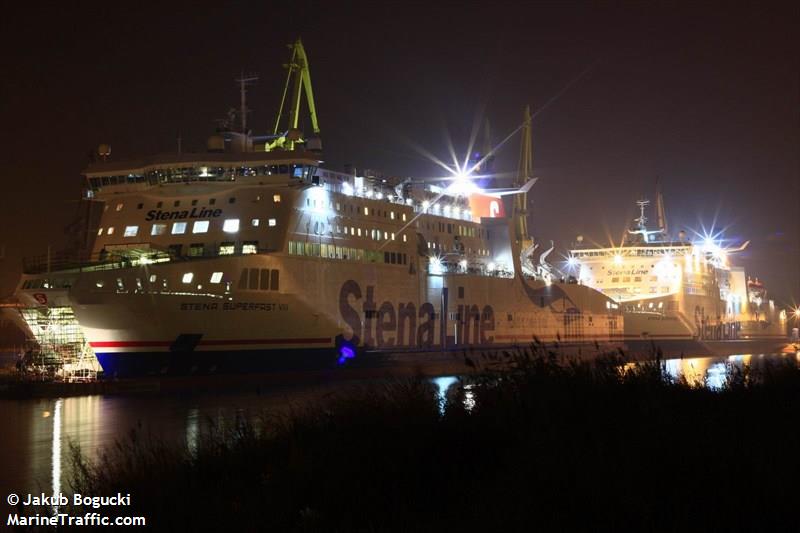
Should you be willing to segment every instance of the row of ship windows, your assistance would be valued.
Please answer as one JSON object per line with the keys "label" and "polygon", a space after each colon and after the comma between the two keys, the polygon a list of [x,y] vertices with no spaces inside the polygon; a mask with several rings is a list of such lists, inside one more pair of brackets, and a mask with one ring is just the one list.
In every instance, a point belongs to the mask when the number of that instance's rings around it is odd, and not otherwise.
{"label": "row of ship windows", "polygon": [[[407,213],[402,213],[396,214],[395,211],[388,211],[357,205],[336,203],[308,198],[306,200],[306,206],[316,208],[333,208],[335,204],[335,210],[353,213],[363,212],[364,216],[376,216],[395,220],[399,218],[402,222],[407,222]],[[458,224],[438,222],[431,223],[427,222],[422,225],[426,229],[451,234],[455,233],[461,236],[466,236],[471,237],[482,236],[482,231],[475,227],[471,227]]]}
{"label": "row of ship windows", "polygon": [[473,227],[441,222],[427,222],[421,225],[426,229],[440,232],[441,233],[447,232],[449,234],[455,233],[460,236],[475,237],[484,237],[483,232],[481,229]]}
{"label": "row of ship windows", "polygon": [[[281,203],[281,194],[272,194],[273,203]],[[123,210],[125,205],[124,202],[116,203],[115,211],[119,212]],[[209,198],[207,205],[211,206],[216,204],[216,198]],[[173,207],[181,207],[181,200],[174,200],[172,206]],[[160,201],[156,203],[156,209],[160,209],[164,207],[164,202]],[[236,197],[228,197],[228,204],[234,204],[236,201]],[[194,199],[189,203],[193,207],[198,205],[199,200]],[[144,203],[137,203],[137,209],[141,210],[144,209]],[[254,198],[255,201],[261,201],[263,196],[259,195]]]}
{"label": "row of ship windows", "polygon": [[290,177],[310,179],[317,167],[311,165],[287,164],[280,165],[267,165],[248,167],[188,167],[151,170],[141,174],[132,174],[91,178],[87,180],[91,189],[98,189],[104,186],[123,184],[147,183],[154,185],[158,183],[175,182],[206,181],[234,181],[236,177],[251,176],[292,175]]}
{"label": "row of ship windows", "polygon": [[339,245],[293,241],[289,241],[289,254],[323,258],[364,261],[380,263],[406,265],[408,260],[406,253],[390,251],[381,251],[339,246]]}
{"label": "row of ship windows", "polygon": [[[232,255],[236,254],[238,249],[239,253],[246,255],[258,253],[259,247],[258,241],[245,241],[240,244],[232,242],[223,242],[217,247],[214,245],[207,245],[204,243],[190,243],[188,250],[188,257],[203,257],[219,255]],[[168,246],[168,249],[171,254],[177,256],[182,256],[183,248],[183,244],[173,244]]]}
{"label": "row of ship windows", "polygon": [[[373,240],[395,240],[397,235],[393,232],[389,232],[384,230],[376,229],[370,230],[366,228],[358,228],[349,226],[331,225],[331,231],[344,235],[347,235],[370,238]],[[313,229],[315,234],[322,235],[325,233],[325,222],[316,222]],[[401,235],[403,242],[407,242],[407,237],[406,233]]]}
{"label": "row of ship windows", "polygon": [[[430,249],[442,251],[448,251],[447,246],[438,242],[428,241],[427,244],[427,248]],[[452,246],[450,251],[459,251],[469,253],[473,253],[473,248],[464,248],[463,244],[457,242],[453,242]],[[475,249],[474,253],[481,256],[489,256],[489,249],[484,249],[479,248]]]}
{"label": "row of ship windows", "polygon": [[[244,268],[239,279],[238,288],[241,290],[265,290],[278,291],[280,283],[279,270],[275,269],[262,269],[252,268],[250,269]],[[213,272],[209,278],[209,284],[216,285],[223,283],[224,272]],[[197,281],[193,272],[185,272],[181,277],[181,282],[186,285],[190,285]],[[125,280],[122,278],[116,278],[116,286],[117,290],[125,290]],[[152,286],[158,282],[158,275],[152,274],[148,277],[148,281]],[[143,290],[143,287],[141,278],[135,278],[136,289]],[[106,285],[104,280],[99,280],[95,283],[97,288],[102,288]],[[163,290],[168,288],[168,282],[166,278],[162,278],[161,282]],[[230,288],[230,282],[226,281],[226,290]],[[201,289],[203,285],[198,285],[197,288]]]}
{"label": "row of ship windows", "polygon": [[279,291],[279,271],[275,269],[271,269],[246,268],[242,270],[238,285],[238,290],[264,290]]}
{"label": "row of ship windows", "polygon": [[[240,227],[240,219],[225,219],[222,226],[222,231],[228,233],[235,233],[239,231]],[[210,221],[206,220],[195,221],[192,225],[192,234],[202,234],[209,232]],[[186,234],[188,227],[188,222],[176,222],[172,224],[170,233],[174,235]],[[150,236],[157,236],[166,234],[168,224],[152,224],[150,231]],[[130,238],[138,236],[139,232],[139,225],[131,225],[124,228],[123,237]],[[109,236],[114,234],[115,228],[111,226],[107,228],[99,228],[97,235],[101,237],[104,233]],[[259,227],[261,224],[261,219],[255,218],[250,221],[251,227]],[[274,217],[267,220],[267,226],[274,227],[277,225],[277,221]]]}
{"label": "row of ship windows", "polygon": [[407,221],[407,213],[401,213],[398,214],[394,211],[387,211],[366,206],[362,206],[351,204],[343,204],[336,202],[306,198],[306,207],[318,208],[325,209],[325,208],[334,209],[334,205],[336,211],[342,211],[346,213],[356,214],[362,211],[364,216],[376,216],[386,218],[393,220],[399,219],[403,221]]}
{"label": "row of ship windows", "polygon": [[[643,289],[640,287],[635,287],[628,290],[625,288],[613,288],[605,289],[606,292],[611,293],[630,293],[639,294],[643,293]],[[658,287],[653,286],[648,289],[649,294],[657,294],[659,291]],[[660,293],[666,293],[670,292],[670,287],[662,286],[660,289]],[[598,290],[602,291],[602,288],[598,288]]]}

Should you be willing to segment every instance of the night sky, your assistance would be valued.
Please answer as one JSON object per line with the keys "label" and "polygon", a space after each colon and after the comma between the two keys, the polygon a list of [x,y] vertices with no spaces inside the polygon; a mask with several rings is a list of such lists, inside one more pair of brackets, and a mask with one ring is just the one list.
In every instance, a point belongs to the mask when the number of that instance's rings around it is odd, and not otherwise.
{"label": "night sky", "polygon": [[[540,178],[531,193],[532,234],[565,250],[579,233],[602,244],[619,237],[635,215],[634,201],[644,194],[653,198],[656,176],[662,179],[670,224],[675,229],[727,228],[726,236],[753,242],[738,262],[765,281],[772,296],[781,304],[800,298],[799,133],[798,8],[707,6],[640,3],[603,5],[571,3],[419,3],[407,2],[351,4],[296,2],[170,7],[109,2],[75,8],[70,1],[3,13],[3,66],[0,99],[3,120],[2,155],[5,189],[0,208],[1,296],[12,292],[22,258],[64,245],[64,229],[76,210],[87,155],[101,143],[111,143],[113,159],[175,150],[177,133],[182,135],[184,151],[201,150],[217,119],[239,101],[234,79],[243,70],[261,75],[249,94],[250,123],[258,133],[271,129],[283,86],[288,43],[301,35],[308,50],[327,167],[340,171],[345,163],[394,175],[437,176],[443,173],[414,149],[414,143],[446,159],[448,137],[462,154],[477,116],[489,119],[496,143],[519,125],[524,104],[533,108],[534,175]],[[520,143],[516,136],[498,153],[497,170],[515,171]]]}

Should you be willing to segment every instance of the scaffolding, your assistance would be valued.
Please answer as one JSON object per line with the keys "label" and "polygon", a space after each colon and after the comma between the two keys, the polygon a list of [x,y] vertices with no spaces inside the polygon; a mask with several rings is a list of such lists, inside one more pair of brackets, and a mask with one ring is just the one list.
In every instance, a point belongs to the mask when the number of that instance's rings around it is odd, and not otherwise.
{"label": "scaffolding", "polygon": [[31,344],[26,351],[24,359],[24,371],[30,378],[70,382],[96,380],[99,367],[95,354],[85,338],[71,307],[67,306],[57,307],[37,307],[21,308],[20,312],[37,342]]}

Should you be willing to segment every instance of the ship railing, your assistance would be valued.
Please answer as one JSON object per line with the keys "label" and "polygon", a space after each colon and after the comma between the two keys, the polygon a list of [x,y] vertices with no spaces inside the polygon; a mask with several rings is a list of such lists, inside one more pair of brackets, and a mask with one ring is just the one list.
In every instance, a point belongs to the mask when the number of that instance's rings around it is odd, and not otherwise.
{"label": "ship railing", "polygon": [[458,263],[442,262],[436,266],[427,266],[427,275],[464,275],[479,276],[510,279],[514,277],[513,271],[499,269],[491,270],[483,266],[469,266],[465,269],[461,267]]}
{"label": "ship railing", "polygon": [[23,259],[23,273],[28,274],[46,274],[50,272],[70,271],[75,272],[113,270],[148,264],[177,261],[187,261],[223,257],[275,253],[279,249],[272,247],[260,247],[248,248],[247,242],[236,242],[231,245],[211,245],[198,249],[178,250],[172,249],[164,250],[139,248],[103,250],[97,253],[82,253],[60,252],[30,257]]}

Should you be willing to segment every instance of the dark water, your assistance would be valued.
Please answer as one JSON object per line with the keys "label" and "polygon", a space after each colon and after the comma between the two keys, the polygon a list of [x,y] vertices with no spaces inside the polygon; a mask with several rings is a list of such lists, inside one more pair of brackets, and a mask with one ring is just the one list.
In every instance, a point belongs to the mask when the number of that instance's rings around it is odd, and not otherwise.
{"label": "dark water", "polygon": [[[87,396],[56,399],[0,400],[0,495],[3,511],[7,511],[6,496],[13,492],[18,494],[70,492],[69,482],[70,472],[69,443],[77,444],[88,457],[97,457],[102,450],[138,427],[159,437],[190,447],[196,442],[201,428],[210,421],[220,425],[242,418],[262,420],[264,412],[279,412],[295,407],[306,405],[312,400],[324,401],[326,396],[350,384],[341,384],[325,386],[281,388],[259,393],[229,393],[194,395]],[[675,377],[682,373],[691,383],[703,383],[712,388],[722,386],[731,368],[748,364],[756,366],[762,361],[780,358],[797,360],[797,354],[782,355],[739,355],[727,357],[697,357],[666,361],[667,371]],[[443,396],[448,387],[458,380],[454,377],[432,378]],[[468,392],[465,401],[471,401]]]}

